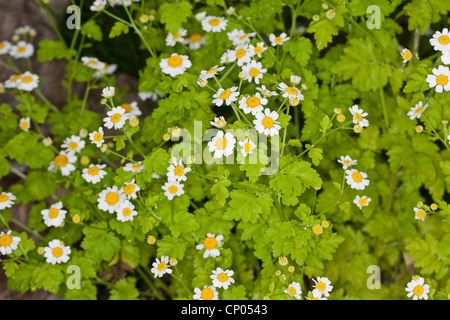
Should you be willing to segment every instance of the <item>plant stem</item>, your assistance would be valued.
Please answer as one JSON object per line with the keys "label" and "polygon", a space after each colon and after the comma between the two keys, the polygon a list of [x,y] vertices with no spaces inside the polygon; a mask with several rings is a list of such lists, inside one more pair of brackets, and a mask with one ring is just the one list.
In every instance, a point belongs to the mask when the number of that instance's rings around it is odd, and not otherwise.
{"label": "plant stem", "polygon": [[18,226],[24,230],[34,235],[42,241],[44,241],[44,237],[40,235],[37,231],[30,228],[26,225],[22,223],[14,218],[10,218],[12,219],[10,221]]}

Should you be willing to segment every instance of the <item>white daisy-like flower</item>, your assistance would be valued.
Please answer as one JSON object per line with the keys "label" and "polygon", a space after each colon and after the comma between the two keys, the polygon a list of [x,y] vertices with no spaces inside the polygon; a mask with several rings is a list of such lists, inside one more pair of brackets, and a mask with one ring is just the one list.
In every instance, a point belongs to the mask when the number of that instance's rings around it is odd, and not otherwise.
{"label": "white daisy-like flower", "polygon": [[135,206],[128,200],[123,200],[120,204],[116,210],[117,216],[117,220],[124,222],[129,221],[133,221],[134,217],[139,213],[133,209],[135,209]]}
{"label": "white daisy-like flower", "polygon": [[370,182],[371,181],[365,178],[367,178],[367,174],[363,172],[361,172],[355,169],[350,169],[352,170],[346,170],[345,173],[346,174],[345,178],[347,182],[348,186],[349,184],[352,189],[360,190],[364,190],[366,186],[368,186]]}
{"label": "white daisy-like flower", "polygon": [[203,258],[207,258],[210,256],[214,258],[220,255],[220,252],[218,248],[222,246],[223,235],[218,235],[217,237],[213,234],[208,232],[207,236],[202,243],[197,245],[195,249],[200,250],[206,249],[203,255]]}
{"label": "white daisy-like flower", "polygon": [[442,52],[441,59],[442,63],[447,65],[450,64],[450,49],[446,51],[444,51]]}
{"label": "white daisy-like flower", "polygon": [[21,118],[19,121],[19,126],[22,131],[28,131],[30,127],[30,117],[25,117],[27,118]]}
{"label": "white daisy-like flower", "polygon": [[10,50],[12,45],[11,44],[10,42],[6,41],[0,41],[0,55],[3,55],[8,54]]}
{"label": "white daisy-like flower", "polygon": [[255,54],[254,51],[252,51],[248,45],[240,45],[242,46],[237,46],[230,57],[231,58],[230,62],[237,61],[237,65],[241,67],[246,63],[250,63],[251,59]]}
{"label": "white daisy-like flower", "polygon": [[87,182],[95,184],[101,181],[107,173],[107,172],[103,170],[106,166],[105,164],[91,164],[88,168],[84,168],[82,171],[82,178]]}
{"label": "white daisy-like flower", "polygon": [[97,70],[102,70],[105,68],[106,64],[103,62],[94,57],[89,57],[85,56],[81,58],[82,63],[86,66],[92,69]]}
{"label": "white daisy-like flower", "polygon": [[275,91],[272,91],[267,89],[264,84],[260,87],[256,87],[256,90],[260,91],[263,95],[265,97],[277,96],[279,94]]}
{"label": "white daisy-like flower", "polygon": [[328,297],[333,288],[333,286],[331,286],[331,281],[326,277],[317,277],[317,281],[316,279],[312,279],[316,285],[312,286],[315,288],[312,292],[313,292],[313,295],[320,296],[318,295]]}
{"label": "white daisy-like flower", "polygon": [[187,34],[187,30],[183,28],[182,28],[178,30],[176,34],[168,33],[168,34],[165,40],[167,46],[171,46],[172,47],[176,45],[176,43],[182,43],[185,41],[184,38]]}
{"label": "white daisy-like flower", "polygon": [[312,298],[310,298],[306,296],[304,297],[308,300],[329,300],[326,297],[322,296],[322,294],[318,291],[314,291],[316,292],[312,292]]}
{"label": "white daisy-like flower", "polygon": [[251,45],[249,45],[249,47],[250,51],[251,51],[260,58],[262,58],[262,52],[266,51],[267,49],[264,42],[258,42],[255,46]]}
{"label": "white daisy-like flower", "polygon": [[104,134],[102,126],[101,128],[100,126],[98,130],[91,133],[89,133],[89,138],[92,143],[96,144],[97,147],[101,147],[104,142]]}
{"label": "white daisy-like flower", "polygon": [[109,212],[111,214],[115,212],[119,208],[121,204],[125,199],[125,197],[123,193],[117,186],[112,186],[114,187],[108,187],[100,192],[97,199],[98,204],[98,208],[101,210]]}
{"label": "white daisy-like flower", "polygon": [[348,109],[353,116],[353,123],[358,125],[362,127],[366,127],[369,125],[369,121],[368,120],[363,117],[365,117],[369,114],[368,113],[359,108],[358,105],[354,105]]}
{"label": "white daisy-like flower", "polygon": [[318,224],[317,224],[313,226],[312,229],[312,230],[315,235],[319,235],[323,233],[323,229],[322,225]]}
{"label": "white daisy-like flower", "polygon": [[102,93],[101,95],[105,98],[110,98],[114,97],[115,93],[115,87],[111,86],[107,87],[106,87],[102,89]]}
{"label": "white daisy-like flower", "polygon": [[63,242],[57,239],[53,239],[55,240],[50,241],[47,248],[46,246],[44,249],[44,257],[46,258],[46,262],[55,265],[56,263],[60,264],[61,263],[65,263],[70,259],[69,255],[71,252],[71,250],[69,246],[64,246]]}
{"label": "white daisy-like flower", "polygon": [[151,270],[155,277],[162,277],[165,273],[171,274],[173,270],[171,269],[170,268],[169,261],[169,257],[162,254],[161,259],[156,258],[156,261],[152,264],[153,268]]}
{"label": "white daisy-like flower", "polygon": [[107,1],[105,0],[95,0],[93,4],[90,6],[90,10],[93,11],[100,11],[104,9],[107,4]]}
{"label": "white daisy-like flower", "polygon": [[213,274],[209,277],[211,278],[213,282],[213,286],[217,288],[222,288],[226,290],[227,290],[230,285],[236,281],[231,277],[234,275],[234,271],[230,270],[224,270],[220,267],[215,270],[211,270]]}
{"label": "white daisy-like flower", "polygon": [[242,30],[237,29],[233,29],[232,31],[227,33],[227,35],[230,41],[232,41],[232,42],[234,46],[238,46],[247,44],[251,41],[251,37],[255,37],[256,33],[247,33]]}
{"label": "white daisy-like flower", "polygon": [[408,282],[407,286],[404,290],[408,292],[407,297],[413,297],[413,300],[419,300],[421,299],[428,300],[428,294],[430,290],[430,286],[428,284],[424,284],[424,280],[423,278],[419,276],[415,276],[410,282]]}
{"label": "white daisy-like flower", "polygon": [[237,90],[239,88],[236,86],[227,89],[219,88],[217,92],[213,95],[214,100],[212,100],[212,103],[219,107],[223,105],[224,101],[226,105],[231,105],[231,103],[237,101],[237,99],[240,94]]}
{"label": "white daisy-like flower", "polygon": [[266,136],[270,135],[271,136],[278,135],[280,128],[281,130],[280,122],[276,121],[280,115],[275,111],[271,111],[268,107],[263,112],[259,112],[255,114],[255,120],[253,120],[254,125],[256,130],[260,133],[265,134]]}
{"label": "white daisy-like flower", "polygon": [[415,207],[414,209],[415,215],[415,219],[424,221],[426,216],[426,211],[422,208]]}
{"label": "white daisy-like flower", "polygon": [[119,106],[120,107],[115,107],[111,110],[107,112],[107,118],[106,116],[103,120],[104,124],[105,122],[104,126],[109,129],[113,128],[115,129],[119,129],[123,127],[128,119],[129,116],[126,113],[125,109]]}
{"label": "white daisy-like flower", "polygon": [[220,63],[223,64],[232,62],[236,60],[235,54],[234,50],[228,49],[222,54],[222,55],[220,59]]}
{"label": "white daisy-like flower", "polygon": [[69,176],[72,171],[76,170],[76,168],[74,164],[76,162],[77,158],[74,154],[75,153],[70,152],[60,151],[60,152],[49,165],[48,170],[53,172],[58,169],[60,170],[62,175],[65,176]]}
{"label": "white daisy-like flower", "polygon": [[233,153],[236,142],[236,140],[233,135],[233,134],[229,132],[225,133],[223,131],[219,130],[216,135],[208,144],[209,151],[214,153],[213,158],[220,158],[223,156],[227,157]]}
{"label": "white daisy-like flower", "polygon": [[244,97],[239,101],[239,108],[244,111],[245,115],[246,114],[252,113],[252,115],[256,115],[258,113],[263,111],[265,106],[268,102],[269,101],[265,98],[261,97],[260,93],[256,93],[256,94],[252,96]]}
{"label": "white daisy-like flower", "polygon": [[85,147],[85,141],[81,139],[82,138],[76,135],[72,135],[71,137],[66,138],[61,146],[61,148],[65,148],[67,152],[78,153]]}
{"label": "white daisy-like flower", "polygon": [[4,87],[8,89],[12,89],[17,88],[18,84],[22,81],[21,80],[22,75],[21,74],[17,74],[15,75],[11,75],[8,80],[5,81],[4,86]]}
{"label": "white daisy-like flower", "polygon": [[0,254],[5,255],[10,254],[15,250],[17,249],[21,239],[20,237],[11,235],[12,231],[13,230],[8,230],[6,233],[3,231],[0,232]]}
{"label": "white daisy-like flower", "polygon": [[215,287],[213,286],[204,286],[204,288],[203,289],[195,288],[194,291],[193,299],[198,300],[218,300],[218,293]]}
{"label": "white daisy-like flower", "polygon": [[167,171],[167,176],[169,180],[181,181],[185,181],[187,180],[186,173],[190,172],[191,170],[189,167],[185,168],[182,162],[182,160],[179,160],[179,161],[172,164],[167,168],[168,172]]}
{"label": "white daisy-like flower", "polygon": [[446,67],[441,65],[437,67],[439,68],[433,68],[432,72],[433,74],[427,76],[426,81],[429,85],[430,89],[431,88],[435,87],[436,92],[440,93],[444,90],[446,91],[450,91],[450,71],[449,67]]}
{"label": "white daisy-like flower", "polygon": [[142,112],[138,106],[138,102],[134,101],[130,103],[124,103],[119,106],[124,109],[126,114],[128,115],[128,118],[138,118],[141,114],[142,116]]}
{"label": "white daisy-like flower", "polygon": [[4,209],[12,207],[14,204],[14,200],[18,199],[16,197],[16,196],[11,193],[6,192],[2,192],[1,194],[0,192],[0,210],[4,210]]}
{"label": "white daisy-like flower", "polygon": [[304,98],[300,90],[295,87],[291,86],[288,86],[283,82],[279,84],[278,88],[282,93],[282,97],[290,99],[291,98],[295,98],[298,100],[304,100]]}
{"label": "white daisy-like flower", "polygon": [[225,30],[228,22],[228,20],[222,17],[210,16],[208,16],[201,20],[202,27],[204,31],[209,32],[221,32]]}
{"label": "white daisy-like flower", "polygon": [[138,173],[145,169],[144,165],[143,165],[142,161],[137,161],[139,162],[131,163],[127,163],[123,168],[124,171],[130,171],[136,173]]}
{"label": "white daisy-like flower", "polygon": [[295,282],[290,283],[288,287],[284,292],[293,298],[298,299],[300,300],[301,298],[302,289],[301,288],[300,283],[293,281]]}
{"label": "white daisy-like flower", "polygon": [[207,13],[204,11],[200,12],[195,15],[196,20],[200,22],[204,19],[205,19]]}
{"label": "white daisy-like flower", "polygon": [[240,151],[244,157],[247,157],[248,154],[252,154],[253,152],[256,148],[256,144],[252,142],[252,141],[247,138],[243,141],[239,141],[239,145],[242,147]]}
{"label": "white daisy-like flower", "polygon": [[96,79],[101,78],[106,75],[111,75],[117,70],[118,66],[117,64],[111,64],[105,63],[105,67],[103,69],[95,71],[92,77]]}
{"label": "white daisy-like flower", "polygon": [[450,34],[449,29],[445,28],[441,31],[443,32],[437,31],[433,34],[433,38],[429,40],[431,45],[433,46],[435,51],[446,51],[450,50]]}
{"label": "white daisy-like flower", "polygon": [[289,36],[288,38],[286,33],[281,33],[279,36],[275,36],[275,34],[271,34],[269,35],[269,39],[271,43],[271,45],[275,47],[276,46],[284,44],[284,42],[288,41],[290,38]]}
{"label": "white daisy-like flower", "polygon": [[197,50],[203,45],[207,42],[206,41],[205,37],[198,33],[193,33],[185,40],[185,44],[188,45],[189,49],[192,50]]}
{"label": "white daisy-like flower", "polygon": [[192,64],[188,56],[184,55],[179,55],[175,53],[173,53],[170,58],[161,59],[159,65],[163,73],[170,75],[172,77],[183,74],[186,70],[192,66]]}
{"label": "white daisy-like flower", "polygon": [[408,111],[407,116],[409,116],[411,120],[420,118],[422,114],[427,108],[429,106],[427,102],[424,106],[422,101],[419,101],[415,106],[411,108],[409,112]]}
{"label": "white daisy-like flower", "polygon": [[133,178],[131,182],[125,182],[125,186],[121,188],[120,192],[121,191],[127,199],[136,199],[137,197],[137,192],[141,190],[139,184],[138,186],[135,182],[135,178],[134,180]]}
{"label": "white daisy-like flower", "polygon": [[210,124],[215,127],[220,129],[224,128],[227,123],[224,117],[223,116],[219,116],[214,118],[214,121],[211,121]]}
{"label": "white daisy-like flower", "polygon": [[9,55],[15,59],[23,58],[27,58],[31,57],[34,53],[34,48],[33,44],[25,42],[26,41],[20,41],[16,44],[11,46],[9,51]]}
{"label": "white daisy-like flower", "polygon": [[149,92],[151,91],[143,92],[138,92],[138,94],[139,98],[143,101],[150,99],[155,102],[159,100],[160,98],[164,96],[164,95],[159,94],[158,90],[155,90],[155,92]]}
{"label": "white daisy-like flower", "polygon": [[62,209],[63,205],[61,201],[57,203],[53,204],[50,208],[51,209],[45,209],[41,211],[41,215],[42,215],[44,220],[44,224],[48,227],[54,226],[55,227],[59,227],[64,221],[67,211]]}
{"label": "white daisy-like flower", "polygon": [[29,92],[38,87],[39,83],[39,76],[30,72],[26,71],[26,72],[22,74],[20,78],[17,82],[17,89]]}
{"label": "white daisy-like flower", "polygon": [[354,160],[348,155],[344,156],[341,156],[339,160],[336,161],[344,166],[342,168],[345,170],[349,167],[357,164],[357,160]]}
{"label": "white daisy-like flower", "polygon": [[246,76],[247,77],[243,78],[251,83],[253,79],[256,84],[258,84],[263,77],[264,73],[266,73],[268,69],[263,68],[262,63],[254,60],[247,64],[242,67],[242,71],[244,72]]}
{"label": "white daisy-like flower", "polygon": [[365,206],[368,206],[371,200],[371,198],[369,198],[366,196],[365,195],[361,197],[358,194],[353,201],[353,203],[357,205],[360,210]]}
{"label": "white daisy-like flower", "polygon": [[405,63],[411,60],[413,55],[412,54],[410,50],[406,48],[405,48],[400,52],[402,53],[400,53],[403,59],[403,63]]}
{"label": "white daisy-like flower", "polygon": [[225,67],[218,67],[218,65],[216,65],[214,66],[208,70],[202,70],[199,77],[200,77],[203,79],[208,79],[212,78],[218,74],[218,72],[222,71]]}
{"label": "white daisy-like flower", "polygon": [[183,189],[184,185],[179,182],[180,181],[172,180],[168,180],[161,188],[165,191],[164,194],[168,199],[168,200],[172,200],[175,196],[180,196],[185,193]]}

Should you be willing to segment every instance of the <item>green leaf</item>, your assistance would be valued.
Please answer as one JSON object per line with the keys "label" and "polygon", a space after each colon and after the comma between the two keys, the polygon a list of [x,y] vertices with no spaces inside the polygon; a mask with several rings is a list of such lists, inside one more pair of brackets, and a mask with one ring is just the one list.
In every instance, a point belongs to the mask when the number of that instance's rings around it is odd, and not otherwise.
{"label": "green leaf", "polygon": [[120,279],[115,285],[111,292],[109,299],[110,300],[137,300],[139,296],[139,292],[137,288],[136,287],[136,282],[137,282],[136,278],[132,277],[128,277],[126,278]]}
{"label": "green leaf", "polygon": [[316,22],[312,22],[307,29],[307,32],[314,33],[314,38],[316,45],[319,50],[326,48],[329,43],[332,42],[333,36],[337,36],[339,32],[339,28],[343,27],[345,23],[343,15],[349,10],[345,6],[339,5],[335,11],[335,16],[332,20],[324,18]]}
{"label": "green leaf", "polygon": [[64,59],[69,60],[75,53],[74,49],[71,51],[64,42],[46,39],[39,42],[39,48],[37,52],[37,58],[39,62],[43,62],[48,61],[55,59]]}
{"label": "green leaf", "polygon": [[119,238],[115,236],[113,232],[107,230],[107,225],[105,221],[104,221],[96,225],[94,224],[87,226],[82,230],[85,236],[81,244],[81,247],[86,250],[86,255],[96,262],[99,262],[103,260],[109,261],[113,256],[113,255],[119,251],[120,247],[120,242]]}
{"label": "green leaf", "polygon": [[102,31],[99,25],[96,24],[95,20],[89,20],[89,21],[82,25],[81,28],[81,33],[89,38],[94,40],[97,41],[102,41],[103,37]]}
{"label": "green leaf", "polygon": [[64,275],[60,269],[60,268],[54,266],[49,264],[45,264],[40,268],[35,268],[33,272],[33,285],[38,289],[43,289],[53,293],[57,292],[64,279]]}
{"label": "green leaf", "polygon": [[114,38],[119,36],[122,34],[128,34],[129,30],[129,26],[117,20],[111,29],[111,30],[109,34],[109,38]]}
{"label": "green leaf", "polygon": [[10,164],[7,158],[5,157],[0,156],[0,178],[1,178],[9,174],[10,168]]}
{"label": "green leaf", "polygon": [[299,65],[304,67],[308,64],[310,57],[313,51],[313,46],[311,42],[308,38],[300,37],[295,40],[291,40],[286,42],[283,46],[284,49],[291,54],[294,59]]}
{"label": "green leaf", "polygon": [[165,27],[167,31],[175,35],[178,31],[191,15],[192,13],[192,5],[187,1],[180,1],[174,3],[168,2],[164,2],[159,8],[159,13],[161,17],[161,23],[165,24]]}
{"label": "green leaf", "polygon": [[248,300],[248,298],[246,296],[246,290],[244,285],[238,285],[223,291],[223,294],[221,300]]}
{"label": "green leaf", "polygon": [[19,269],[19,265],[12,259],[8,259],[2,261],[4,272],[5,270],[5,274],[7,277],[11,277],[14,276],[15,272]]}
{"label": "green leaf", "polygon": [[48,166],[53,159],[53,152],[51,149],[43,147],[42,143],[38,142],[39,137],[36,133],[28,131],[30,132],[20,132],[9,141],[5,146],[5,150],[10,158],[13,159],[22,164],[25,164],[31,168],[36,169]]}
{"label": "green leaf", "polygon": [[270,194],[264,194],[256,195],[254,192],[241,190],[233,190],[230,194],[231,199],[229,202],[229,207],[225,213],[224,218],[230,220],[232,219],[237,220],[242,220],[245,222],[249,222],[256,223],[258,220],[261,214],[266,214],[270,213],[271,208],[273,204],[273,200]]}

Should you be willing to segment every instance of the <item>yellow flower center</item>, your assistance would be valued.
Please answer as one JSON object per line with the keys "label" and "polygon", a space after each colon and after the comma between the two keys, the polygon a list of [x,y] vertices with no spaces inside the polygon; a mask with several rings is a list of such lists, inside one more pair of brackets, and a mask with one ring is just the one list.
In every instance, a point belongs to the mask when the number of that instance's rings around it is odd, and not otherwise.
{"label": "yellow flower center", "polygon": [[230,98],[231,93],[232,92],[228,89],[225,90],[220,94],[219,98],[223,100],[226,100],[229,96]]}
{"label": "yellow flower center", "polygon": [[5,202],[9,199],[8,195],[4,194],[0,194],[0,202]]}
{"label": "yellow flower center", "polygon": [[63,254],[63,250],[59,247],[55,247],[52,251],[52,255],[57,258],[61,257]]}
{"label": "yellow flower center", "polygon": [[362,116],[358,113],[355,113],[354,118],[356,120],[359,122],[363,120]]}
{"label": "yellow flower center", "polygon": [[130,113],[132,110],[132,108],[130,104],[126,103],[122,104],[121,103],[121,107],[125,110],[125,113]]}
{"label": "yellow flower center", "polygon": [[68,147],[70,150],[74,150],[77,149],[78,145],[76,142],[71,142],[68,146]]}
{"label": "yellow flower center", "polygon": [[0,237],[0,246],[5,247],[6,247],[10,246],[13,240],[12,237],[6,234]]}
{"label": "yellow flower center", "polygon": [[174,174],[177,176],[182,176],[184,172],[184,168],[181,166],[177,166],[174,170]]}
{"label": "yellow flower center", "polygon": [[437,75],[436,82],[439,86],[440,85],[444,86],[445,85],[448,83],[448,77],[445,75],[442,74],[438,76]]}
{"label": "yellow flower center", "polygon": [[321,291],[324,291],[326,289],[326,285],[322,282],[318,282],[316,285],[316,288]]}
{"label": "yellow flower center", "polygon": [[358,183],[362,182],[363,178],[361,174],[359,172],[356,172],[352,173],[352,178],[354,181],[354,182]]}
{"label": "yellow flower center", "polygon": [[350,161],[348,160],[343,160],[343,163],[346,165],[350,165]]}
{"label": "yellow flower center", "polygon": [[22,78],[22,82],[25,83],[31,83],[33,80],[34,79],[30,76],[25,76]]}
{"label": "yellow flower center", "polygon": [[415,288],[414,286],[413,293],[418,296],[423,294],[424,290],[424,289],[421,285],[417,285]]}
{"label": "yellow flower center", "polygon": [[272,128],[274,125],[274,120],[270,117],[264,117],[262,121],[262,125],[266,128]]}
{"label": "yellow flower center", "polygon": [[68,163],[68,158],[64,155],[57,155],[54,160],[54,164],[58,167],[63,167],[67,165]]}
{"label": "yellow flower center", "polygon": [[123,216],[127,217],[130,216],[131,212],[132,211],[128,208],[124,208],[122,212]]}
{"label": "yellow flower center", "polygon": [[100,142],[102,139],[102,134],[98,132],[94,134],[93,138],[96,142]]}
{"label": "yellow flower center", "polygon": [[216,239],[213,237],[208,237],[204,240],[203,244],[206,250],[211,250],[216,248],[218,244]]}
{"label": "yellow flower center", "polygon": [[439,43],[445,45],[450,43],[450,39],[449,36],[445,35],[443,35],[438,38]]}
{"label": "yellow flower center", "polygon": [[216,124],[218,127],[222,127],[225,126],[225,121],[220,119],[220,120],[217,121]]}
{"label": "yellow flower center", "polygon": [[288,291],[293,297],[296,293],[296,289],[292,286],[291,285],[288,289]]}
{"label": "yellow flower center", "polygon": [[114,192],[110,192],[106,195],[105,200],[108,205],[114,205],[118,203],[119,199],[119,195],[116,193]]}
{"label": "yellow flower center", "polygon": [[169,193],[174,194],[178,191],[178,187],[175,185],[171,185],[168,189]]}
{"label": "yellow flower center", "polygon": [[220,273],[217,278],[220,282],[224,282],[228,281],[229,278],[227,274],[225,273]]}
{"label": "yellow flower center", "polygon": [[73,223],[78,224],[81,220],[81,219],[79,215],[75,215],[72,219]]}
{"label": "yellow flower center", "polygon": [[213,26],[218,26],[220,24],[220,20],[216,18],[212,19],[209,21],[209,23],[212,27]]}
{"label": "yellow flower center", "polygon": [[263,50],[263,48],[259,46],[255,47],[254,51],[256,54],[260,54]]}
{"label": "yellow flower center", "polygon": [[99,168],[95,166],[92,167],[88,169],[88,174],[92,176],[96,176],[98,174],[99,170]]}
{"label": "yellow flower center", "polygon": [[250,153],[252,151],[253,147],[251,143],[248,142],[244,144],[244,150],[246,153]]}
{"label": "yellow flower center", "polygon": [[49,211],[49,218],[53,219],[57,218],[59,214],[59,210],[56,208],[51,208]]}
{"label": "yellow flower center", "polygon": [[426,214],[424,210],[422,209],[420,210],[418,210],[417,213],[417,217],[422,219],[424,218]]}
{"label": "yellow flower center", "polygon": [[412,57],[412,55],[410,51],[406,51],[402,53],[402,55],[405,61],[406,60],[410,60]]}
{"label": "yellow flower center", "polygon": [[293,95],[297,95],[298,93],[298,92],[295,88],[291,87],[287,87],[285,90],[288,94]]}
{"label": "yellow flower center", "polygon": [[277,36],[274,41],[275,43],[280,44],[283,42],[283,38],[279,36]]}
{"label": "yellow flower center", "polygon": [[196,33],[192,34],[191,34],[189,38],[190,42],[195,42],[193,43],[201,41],[202,37],[200,34]]}
{"label": "yellow flower center", "polygon": [[421,113],[424,109],[423,107],[420,107],[415,110],[415,114],[417,114]]}
{"label": "yellow flower center", "polygon": [[360,198],[359,201],[358,201],[361,206],[365,206],[367,203],[367,198]]}
{"label": "yellow flower center", "polygon": [[15,82],[21,78],[21,75],[16,75],[12,77],[11,80],[13,82]]}
{"label": "yellow flower center", "polygon": [[227,141],[226,138],[222,137],[222,138],[217,139],[215,144],[217,149],[219,150],[223,150],[225,149],[227,145]]}
{"label": "yellow flower center", "polygon": [[141,165],[137,164],[138,165],[134,165],[133,164],[132,169],[136,170],[140,169]]}
{"label": "yellow flower center", "polygon": [[313,232],[318,235],[319,234],[322,232],[322,227],[319,225],[315,225],[313,228]]}
{"label": "yellow flower center", "polygon": [[260,71],[256,68],[251,68],[249,71],[249,75],[252,77],[257,77],[259,75]]}
{"label": "yellow flower center", "polygon": [[0,49],[3,49],[6,45],[2,42],[0,42]]}
{"label": "yellow flower center", "polygon": [[212,68],[205,73],[210,74],[216,72],[217,68]]}
{"label": "yellow flower center", "polygon": [[181,35],[177,33],[177,35],[176,33],[173,37],[173,40],[176,40],[180,38],[181,36]]}
{"label": "yellow flower center", "polygon": [[111,122],[113,123],[117,123],[121,120],[122,116],[121,114],[117,113],[111,116]]}
{"label": "yellow flower center", "polygon": [[245,56],[246,54],[246,50],[242,48],[240,49],[238,49],[235,54],[237,56],[235,57],[239,59]]}
{"label": "yellow flower center", "polygon": [[246,103],[248,107],[253,108],[258,107],[260,104],[260,99],[256,97],[249,97],[246,102]]}
{"label": "yellow flower center", "polygon": [[247,34],[244,35],[239,38],[239,40],[243,40],[249,37],[248,36]]}
{"label": "yellow flower center", "polygon": [[214,294],[213,290],[209,288],[206,288],[201,291],[201,296],[203,300],[212,300],[214,296]]}
{"label": "yellow flower center", "polygon": [[127,195],[129,195],[133,193],[135,188],[135,185],[134,184],[131,184],[127,185],[124,189],[124,193]]}
{"label": "yellow flower center", "polygon": [[18,53],[24,53],[26,50],[26,48],[24,47],[19,47],[17,50]]}
{"label": "yellow flower center", "polygon": [[98,64],[97,61],[93,60],[90,60],[89,63],[90,65],[94,65],[94,66]]}
{"label": "yellow flower center", "polygon": [[183,62],[182,58],[176,55],[175,56],[171,56],[168,60],[168,65],[172,68],[176,68],[182,65]]}
{"label": "yellow flower center", "polygon": [[29,125],[26,121],[22,121],[21,123],[21,127],[24,131],[25,130],[29,127]]}
{"label": "yellow flower center", "polygon": [[166,269],[167,267],[167,263],[163,262],[161,262],[160,264],[159,262],[158,268],[157,266],[158,271],[162,271]]}

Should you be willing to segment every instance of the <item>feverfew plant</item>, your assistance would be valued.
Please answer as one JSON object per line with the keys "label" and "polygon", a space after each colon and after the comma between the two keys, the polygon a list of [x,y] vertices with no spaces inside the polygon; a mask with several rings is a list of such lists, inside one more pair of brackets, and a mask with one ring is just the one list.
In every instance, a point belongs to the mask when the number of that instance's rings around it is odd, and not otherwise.
{"label": "feverfew plant", "polygon": [[[82,2],[80,29],[67,30],[63,12],[59,22],[50,14],[48,25],[54,28],[55,38],[36,41],[37,30],[28,25],[0,39],[0,66],[5,79],[0,79],[0,95],[14,102],[0,104],[0,245],[1,261],[10,291],[26,292],[43,289],[66,299],[180,299],[219,300],[449,299],[450,228],[450,133],[448,128],[450,96],[448,1],[435,6],[429,1],[378,1],[380,28],[369,28],[365,11],[372,1],[251,0],[237,1],[211,0],[97,0]],[[35,73],[33,63],[46,64],[55,59],[66,66],[58,79],[66,90],[56,106],[44,92],[51,75]],[[34,0],[35,9],[47,14],[57,9],[53,1]],[[379,266],[379,290],[369,285],[369,266]],[[128,73],[136,78],[137,88],[120,81],[119,73]],[[78,289],[73,289],[69,266],[79,267]],[[26,208],[26,218],[17,212]]]}

